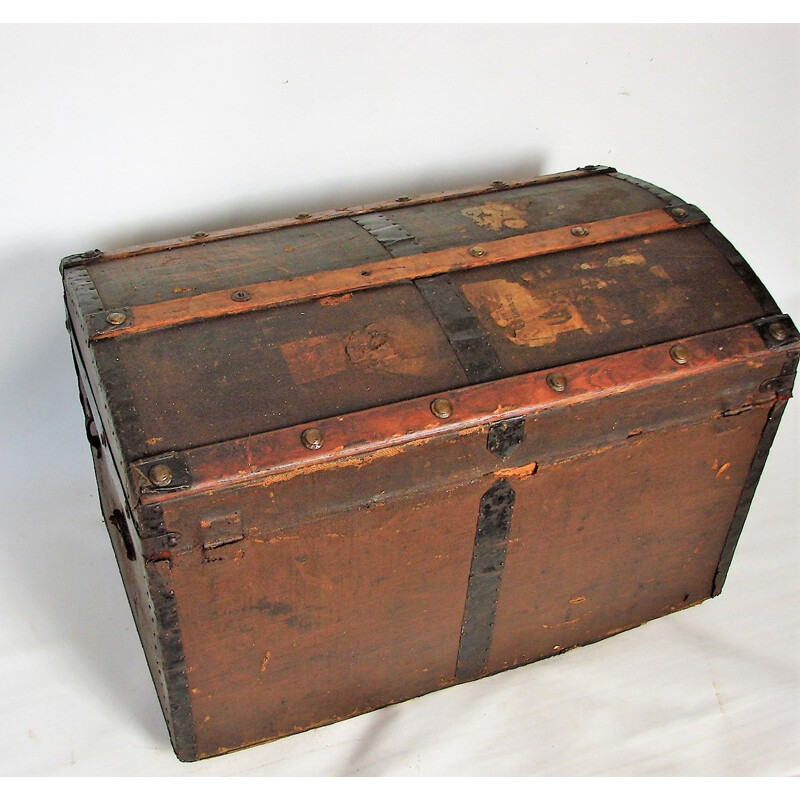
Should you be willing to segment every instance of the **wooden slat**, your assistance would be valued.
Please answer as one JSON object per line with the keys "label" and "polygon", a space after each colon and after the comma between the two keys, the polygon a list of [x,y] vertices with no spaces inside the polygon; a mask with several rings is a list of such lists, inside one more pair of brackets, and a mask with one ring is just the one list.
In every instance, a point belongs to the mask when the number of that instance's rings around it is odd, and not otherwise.
{"label": "wooden slat", "polygon": [[[358,266],[254,284],[135,306],[127,310],[127,323],[119,328],[109,325],[95,333],[92,338],[97,339],[155,330],[196,321],[302,302],[460,270],[491,265],[614,241],[668,231],[704,222],[704,218],[680,223],[662,208],[576,226],[569,226],[510,237],[506,239],[369,263]],[[575,235],[572,231],[579,227],[586,229],[587,235]],[[248,298],[244,301],[233,300],[236,291]]]}
{"label": "wooden slat", "polygon": [[265,233],[276,230],[362,214],[463,198],[485,193],[505,191],[584,177],[602,172],[605,168],[597,170],[582,169],[540,176],[530,180],[515,182],[497,182],[493,184],[469,187],[461,190],[417,195],[404,200],[397,199],[318,212],[261,223],[209,232],[200,237],[195,234],[102,253],[100,260],[104,262],[123,259],[133,256],[172,250],[179,248],[239,237]]}
{"label": "wooden slat", "polygon": [[[407,444],[434,436],[464,431],[504,419],[529,415],[539,409],[584,402],[639,387],[678,380],[743,361],[749,364],[771,355],[751,324],[683,339],[690,353],[689,363],[678,366],[670,356],[670,342],[570,365],[554,370],[567,376],[568,388],[563,393],[554,392],[547,384],[549,369],[438,394],[452,402],[453,412],[448,419],[437,419],[431,412],[432,396],[416,399],[185,451],[178,456],[185,461],[191,475],[191,486],[164,492],[148,484],[147,475],[156,458],[143,460],[132,465],[132,478],[141,485],[143,504],[199,492],[219,490],[236,483],[262,479],[282,473]],[[323,446],[315,451],[304,448],[300,434],[310,426],[320,430],[324,438]]]}

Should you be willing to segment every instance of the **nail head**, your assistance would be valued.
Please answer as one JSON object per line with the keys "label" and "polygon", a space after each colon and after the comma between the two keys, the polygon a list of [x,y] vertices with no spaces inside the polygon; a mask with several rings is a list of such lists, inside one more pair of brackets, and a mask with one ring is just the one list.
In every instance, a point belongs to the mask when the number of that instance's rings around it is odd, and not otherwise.
{"label": "nail head", "polygon": [[120,311],[115,311],[107,314],[106,319],[107,323],[111,325],[117,326],[122,324],[127,320],[126,314]]}
{"label": "nail head", "polygon": [[154,485],[162,487],[169,486],[173,480],[173,474],[169,467],[164,464],[158,464],[151,468],[148,474],[151,481]]}
{"label": "nail head", "polygon": [[446,419],[452,415],[453,411],[453,406],[450,400],[443,398],[437,398],[432,402],[430,407],[432,412],[437,418]]}
{"label": "nail head", "polygon": [[560,392],[565,391],[568,385],[567,377],[562,373],[549,373],[546,379],[547,384],[553,391]]}
{"label": "nail head", "polygon": [[323,442],[323,433],[318,429],[314,428],[310,428],[303,431],[301,435],[301,441],[304,447],[311,450],[321,449]]}
{"label": "nail head", "polygon": [[680,365],[686,364],[689,359],[689,352],[685,345],[681,344],[676,344],[670,350],[670,356],[674,362]]}
{"label": "nail head", "polygon": [[777,322],[773,322],[768,327],[768,333],[774,340],[780,342],[785,340],[788,336],[788,329],[783,323]]}

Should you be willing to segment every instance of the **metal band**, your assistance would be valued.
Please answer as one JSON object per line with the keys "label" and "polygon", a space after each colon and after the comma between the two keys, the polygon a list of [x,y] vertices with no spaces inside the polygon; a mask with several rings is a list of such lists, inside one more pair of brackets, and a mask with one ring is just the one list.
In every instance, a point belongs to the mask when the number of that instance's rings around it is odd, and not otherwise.
{"label": "metal band", "polygon": [[792,389],[800,353],[794,352],[789,353],[780,375],[787,380],[770,412],[747,476],[734,517],[727,535],[713,583],[712,596],[719,595],[722,590],[729,568],[767,458]]}
{"label": "metal band", "polygon": [[500,479],[481,498],[456,668],[456,679],[460,681],[479,678],[483,673],[492,639],[495,615],[506,555],[515,498],[515,491],[506,479]]}
{"label": "metal band", "polygon": [[507,458],[521,445],[525,438],[525,417],[519,417],[490,424],[487,436],[487,449],[501,459]]}
{"label": "metal band", "polygon": [[503,374],[501,364],[485,330],[481,326],[472,308],[447,275],[415,281],[415,284],[438,321],[453,349],[470,382],[479,383],[499,379]]}
{"label": "metal band", "polygon": [[399,257],[424,252],[422,246],[416,241],[415,237],[404,230],[401,226],[382,214],[372,213],[351,217],[352,220],[369,233],[394,257]]}
{"label": "metal band", "polygon": [[669,206],[683,205],[683,200],[677,196],[655,185],[637,178],[614,171],[608,174],[612,177],[624,181],[647,191],[655,196]]}
{"label": "metal band", "polygon": [[718,230],[711,225],[705,225],[700,228],[705,237],[715,246],[728,261],[761,306],[765,315],[779,314],[780,310],[774,299],[748,263],[735,248],[728,239],[723,236]]}

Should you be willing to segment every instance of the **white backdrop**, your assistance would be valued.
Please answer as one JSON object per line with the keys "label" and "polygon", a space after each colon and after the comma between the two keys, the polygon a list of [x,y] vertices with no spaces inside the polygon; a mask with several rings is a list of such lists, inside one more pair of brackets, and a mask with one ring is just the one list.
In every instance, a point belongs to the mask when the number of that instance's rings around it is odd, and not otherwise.
{"label": "white backdrop", "polygon": [[0,27],[0,194],[2,479],[0,485],[0,775],[405,775],[788,775],[800,773],[800,653],[797,453],[800,401],[790,402],[721,598],[564,656],[241,753],[193,765],[179,764],[172,753],[99,511],[63,320],[57,265],[61,256],[370,201],[604,163],[662,186],[701,207],[747,258],[785,311],[800,318],[798,251],[799,28],[792,26],[464,26]]}

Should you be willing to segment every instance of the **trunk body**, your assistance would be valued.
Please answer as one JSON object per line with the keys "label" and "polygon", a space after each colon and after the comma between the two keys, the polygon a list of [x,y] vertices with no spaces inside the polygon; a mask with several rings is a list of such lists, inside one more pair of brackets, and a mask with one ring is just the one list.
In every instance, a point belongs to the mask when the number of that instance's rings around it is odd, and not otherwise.
{"label": "trunk body", "polygon": [[504,184],[189,237],[110,254],[93,251],[62,261],[69,327],[105,518],[176,752],[184,760],[201,758],[301,731],[549,656],[603,638],[719,594],[795,373],[800,336],[742,258],[697,209],[671,194],[608,168],[591,167],[512,186]]}

